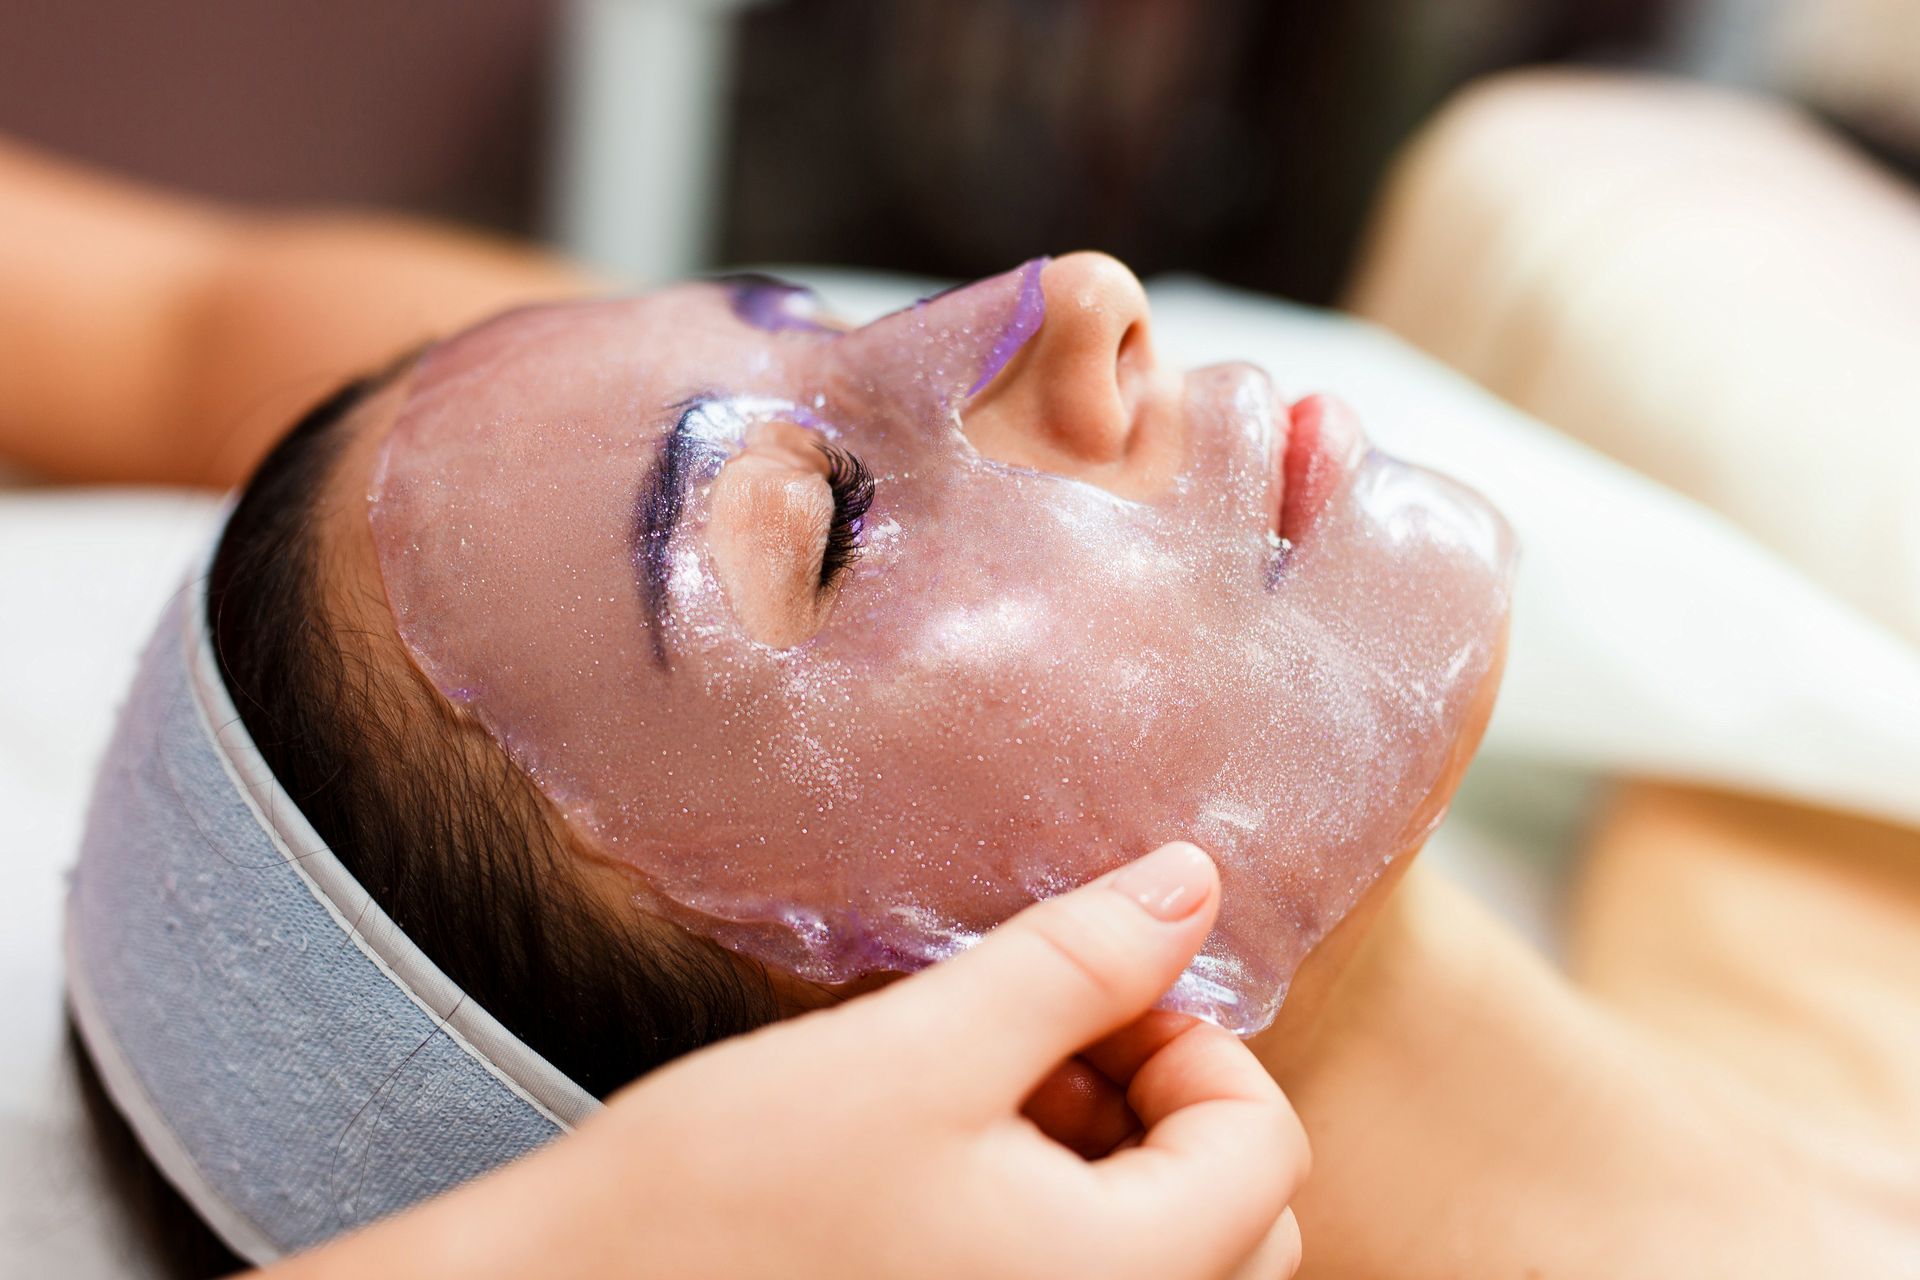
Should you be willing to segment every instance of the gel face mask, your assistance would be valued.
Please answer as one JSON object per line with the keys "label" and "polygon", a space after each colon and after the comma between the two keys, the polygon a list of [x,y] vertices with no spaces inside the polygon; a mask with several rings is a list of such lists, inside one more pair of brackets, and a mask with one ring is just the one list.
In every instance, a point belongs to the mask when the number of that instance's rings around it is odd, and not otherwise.
{"label": "gel face mask", "polygon": [[[1279,405],[1264,374],[1240,365],[1193,372],[1183,382],[1178,474],[1137,500],[1082,479],[984,457],[965,433],[968,407],[1047,322],[1038,261],[843,333],[822,321],[806,293],[765,281],[686,285],[639,298],[515,311],[434,348],[420,362],[371,484],[371,519],[386,590],[405,645],[439,691],[483,724],[595,852],[632,868],[641,905],[747,955],[821,983],[918,968],[955,952],[1030,902],[1085,882],[1171,838],[1194,840],[1220,863],[1224,905],[1208,945],[1163,1002],[1245,1034],[1270,1023],[1300,962],[1392,860],[1416,848],[1438,821],[1489,709],[1503,641],[1513,551],[1506,525],[1471,491],[1372,451],[1319,401]],[[722,472],[770,430],[837,450],[829,479],[728,503]],[[824,622],[788,643],[754,639],[741,578],[720,573],[715,550],[725,539],[768,557],[751,589],[822,603]],[[849,492],[855,459],[871,492]],[[822,555],[842,562],[824,585]]]}

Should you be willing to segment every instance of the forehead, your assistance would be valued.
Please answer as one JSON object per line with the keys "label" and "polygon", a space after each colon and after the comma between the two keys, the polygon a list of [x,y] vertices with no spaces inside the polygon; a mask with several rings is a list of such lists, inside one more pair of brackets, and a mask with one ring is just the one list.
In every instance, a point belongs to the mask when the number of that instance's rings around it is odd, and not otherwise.
{"label": "forehead", "polygon": [[408,417],[450,414],[484,431],[510,423],[632,430],[642,422],[661,423],[690,401],[764,396],[856,417],[869,410],[918,419],[946,416],[990,379],[1040,326],[1044,304],[1040,280],[1044,260],[1034,260],[1010,271],[913,304],[857,329],[842,330],[817,323],[814,304],[805,291],[768,280],[686,284],[639,297],[528,308],[507,314],[430,349],[413,379]]}
{"label": "forehead", "polygon": [[753,391],[791,378],[795,367],[819,356],[822,340],[813,333],[769,333],[751,326],[736,313],[729,288],[712,283],[684,285],[637,297],[544,305],[511,311],[432,347],[423,355],[410,387],[414,399],[464,402],[477,415],[554,420],[582,413],[659,409],[715,391]]}

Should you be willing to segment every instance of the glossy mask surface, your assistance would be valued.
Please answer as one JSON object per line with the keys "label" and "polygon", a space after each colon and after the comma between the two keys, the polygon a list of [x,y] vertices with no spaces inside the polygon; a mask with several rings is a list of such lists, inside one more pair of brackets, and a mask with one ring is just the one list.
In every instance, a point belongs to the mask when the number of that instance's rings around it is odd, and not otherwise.
{"label": "glossy mask surface", "polygon": [[[1044,321],[1037,262],[842,334],[814,323],[806,295],[762,286],[689,285],[646,297],[517,311],[443,344],[423,358],[372,481],[371,516],[387,593],[405,643],[437,688],[477,717],[597,850],[639,872],[648,907],[754,957],[820,982],[918,967],[954,952],[1029,902],[1083,882],[1170,838],[1195,840],[1221,864],[1224,905],[1213,937],[1165,1002],[1246,1033],[1270,1022],[1298,964],[1385,868],[1436,823],[1496,679],[1513,551],[1505,525],[1479,498],[1451,482],[1370,451],[1310,410],[1290,416],[1258,371],[1231,365],[1187,375],[1183,464],[1174,480],[1145,501],[1124,500],[1091,483],[983,458],[961,429],[968,403]],[[820,632],[784,649],[755,642],[741,626],[707,542],[716,476],[756,423],[796,422],[862,458],[877,481],[857,553]],[[1287,438],[1319,434],[1321,449],[1293,487],[1315,492],[1313,515],[1290,545],[1275,534]]]}

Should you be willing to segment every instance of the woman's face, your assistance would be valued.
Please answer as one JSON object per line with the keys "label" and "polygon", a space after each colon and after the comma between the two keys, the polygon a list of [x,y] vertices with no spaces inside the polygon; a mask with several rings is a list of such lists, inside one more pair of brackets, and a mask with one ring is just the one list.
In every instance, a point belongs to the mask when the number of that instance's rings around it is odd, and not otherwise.
{"label": "woman's face", "polygon": [[1504,631],[1512,548],[1504,523],[1470,491],[1370,451],[1345,411],[1320,398],[1285,406],[1260,370],[1228,365],[1182,375],[1156,362],[1140,285],[1112,259],[1084,254],[1026,266],[851,330],[818,313],[809,296],[768,282],[693,284],[638,298],[516,311],[429,351],[412,377],[369,482],[374,547],[401,636],[427,678],[501,742],[596,853],[631,869],[645,905],[744,952],[819,982],[916,967],[954,951],[1034,898],[1080,883],[1168,838],[1194,839],[1220,860],[1225,891],[1219,927],[1171,1002],[1245,1032],[1269,1022],[1298,963],[1393,858],[1414,849],[1437,820],[1489,708]]}

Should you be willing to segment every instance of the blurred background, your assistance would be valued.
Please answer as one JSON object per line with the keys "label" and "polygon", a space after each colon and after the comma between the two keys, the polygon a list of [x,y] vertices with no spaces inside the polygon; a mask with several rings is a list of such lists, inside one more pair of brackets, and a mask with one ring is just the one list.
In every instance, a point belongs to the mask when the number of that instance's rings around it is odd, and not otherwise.
{"label": "blurred background", "polygon": [[546,239],[627,279],[658,280],[722,262],[825,262],[960,277],[987,273],[1040,251],[1094,246],[1120,255],[1144,275],[1176,268],[1314,303],[1333,300],[1347,277],[1368,206],[1394,148],[1456,87],[1503,66],[1573,62],[1657,69],[1772,90],[1803,104],[1896,169],[1920,173],[1920,0],[1351,0],[1316,4],[1253,0],[167,0],[10,0],[0,11],[0,134],[164,185],[257,205],[347,204],[437,215]]}

